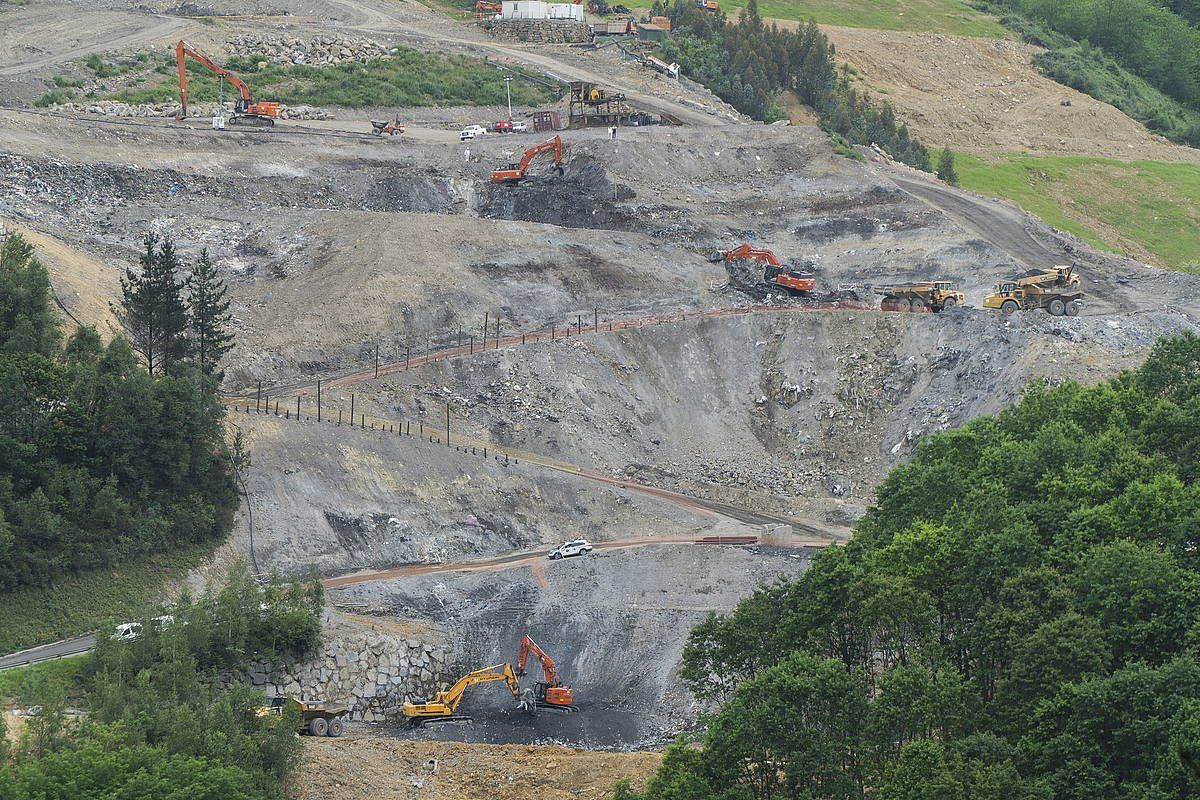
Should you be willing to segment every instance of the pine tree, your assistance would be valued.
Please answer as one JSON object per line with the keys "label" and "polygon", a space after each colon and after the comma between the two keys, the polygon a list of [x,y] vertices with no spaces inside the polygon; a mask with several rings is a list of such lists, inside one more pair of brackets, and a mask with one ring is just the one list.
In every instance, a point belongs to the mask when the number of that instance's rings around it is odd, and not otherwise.
{"label": "pine tree", "polygon": [[947,146],[939,154],[936,170],[937,176],[947,183],[953,185],[957,185],[959,181],[955,167],[953,154]]}
{"label": "pine tree", "polygon": [[234,337],[231,331],[232,316],[229,312],[230,301],[226,298],[227,288],[208,256],[207,251],[203,249],[187,282],[189,293],[188,303],[193,349],[198,364],[203,372],[208,375],[217,374],[217,366],[221,358],[231,348]]}
{"label": "pine tree", "polygon": [[50,304],[50,285],[48,273],[34,254],[33,248],[19,233],[0,237],[0,352],[38,353],[49,356],[56,350],[59,340],[58,324]]}
{"label": "pine tree", "polygon": [[178,262],[173,243],[168,239],[160,241],[154,233],[148,233],[144,240],[145,249],[139,262],[140,272],[128,269],[121,281],[123,297],[119,317],[130,337],[134,348],[144,358],[149,373],[164,372],[190,356],[189,344],[185,335],[187,328],[187,310],[181,294],[181,285],[177,277]]}
{"label": "pine tree", "polygon": [[759,14],[759,9],[757,0],[749,0],[746,9],[746,16],[752,25],[757,25],[761,22],[761,18]]}

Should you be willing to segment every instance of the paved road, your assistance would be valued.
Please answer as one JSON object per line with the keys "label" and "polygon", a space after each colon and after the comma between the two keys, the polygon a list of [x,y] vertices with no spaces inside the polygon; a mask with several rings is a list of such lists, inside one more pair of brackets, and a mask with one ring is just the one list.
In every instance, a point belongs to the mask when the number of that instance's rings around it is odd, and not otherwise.
{"label": "paved road", "polygon": [[0,671],[39,662],[87,652],[94,648],[96,641],[95,633],[43,645],[16,653],[0,657]]}

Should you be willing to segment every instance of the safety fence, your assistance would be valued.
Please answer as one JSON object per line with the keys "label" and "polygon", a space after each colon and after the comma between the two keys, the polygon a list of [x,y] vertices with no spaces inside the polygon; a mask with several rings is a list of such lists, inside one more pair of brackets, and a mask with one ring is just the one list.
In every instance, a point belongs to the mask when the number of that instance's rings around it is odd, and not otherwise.
{"label": "safety fence", "polygon": [[502,329],[502,319],[486,313],[481,328],[474,331],[463,329],[420,336],[403,346],[402,351],[383,352],[380,345],[359,348],[370,359],[368,368],[326,373],[313,383],[283,383],[264,388],[260,383],[256,391],[229,396],[230,400],[260,400],[265,396],[285,397],[313,395],[323,389],[340,388],[406,371],[429,364],[480,355],[496,350],[539,343],[565,341],[591,334],[622,332],[669,324],[721,317],[769,314],[808,313],[846,310],[863,311],[879,311],[878,307],[855,299],[791,304],[761,304],[681,310],[628,318],[602,320],[599,308],[589,315],[577,314],[575,320],[530,331],[506,334]]}

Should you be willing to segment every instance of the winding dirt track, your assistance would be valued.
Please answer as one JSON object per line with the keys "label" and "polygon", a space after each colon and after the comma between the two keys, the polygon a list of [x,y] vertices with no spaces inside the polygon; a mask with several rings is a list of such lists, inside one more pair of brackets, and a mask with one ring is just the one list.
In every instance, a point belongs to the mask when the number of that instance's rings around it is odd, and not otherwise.
{"label": "winding dirt track", "polygon": [[[547,560],[545,551],[522,551],[484,560],[452,563],[415,564],[382,570],[359,572],[321,580],[322,585],[327,588],[339,588],[395,578],[449,572],[496,571],[540,563]],[[619,550],[666,544],[677,544],[731,546],[745,546],[759,543],[758,537],[753,536],[697,537],[644,537],[593,543],[596,550]],[[828,539],[794,540],[789,546],[799,548],[824,548],[836,542]]]}
{"label": "winding dirt track", "polygon": [[1061,263],[1066,254],[1061,247],[1051,247],[1044,245],[1032,236],[1025,224],[1026,214],[1018,209],[995,200],[985,198],[963,191],[925,181],[906,178],[889,171],[888,177],[906,192],[929,205],[947,214],[965,229],[973,231],[985,240],[1031,267],[1041,268],[1054,263]]}

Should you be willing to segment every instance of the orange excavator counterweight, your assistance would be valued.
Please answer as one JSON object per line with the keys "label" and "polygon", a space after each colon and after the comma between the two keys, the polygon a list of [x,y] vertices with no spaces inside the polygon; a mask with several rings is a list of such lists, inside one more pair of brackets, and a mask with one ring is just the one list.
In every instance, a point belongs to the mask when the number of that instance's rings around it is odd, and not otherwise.
{"label": "orange excavator counterweight", "polygon": [[520,644],[516,667],[517,675],[524,675],[528,657],[532,653],[541,664],[544,676],[544,680],[535,684],[535,698],[539,705],[569,711],[573,711],[573,690],[559,681],[555,664],[548,654],[526,634]]}
{"label": "orange excavator counterweight", "polygon": [[555,164],[555,168],[559,175],[563,174],[564,149],[561,137],[557,135],[548,140],[525,150],[519,163],[510,165],[506,168],[494,170],[491,174],[492,182],[515,185],[525,178],[534,159],[543,154],[551,154]]}
{"label": "orange excavator counterweight", "polygon": [[279,103],[264,101],[253,101],[249,87],[237,75],[219,66],[208,56],[181,39],[176,46],[176,57],[181,99],[181,107],[180,116],[186,119],[188,102],[187,88],[186,59],[190,57],[222,79],[227,80],[239,91],[239,97],[235,102],[235,113],[230,119],[231,124],[274,125],[274,119],[278,116],[280,109]]}

